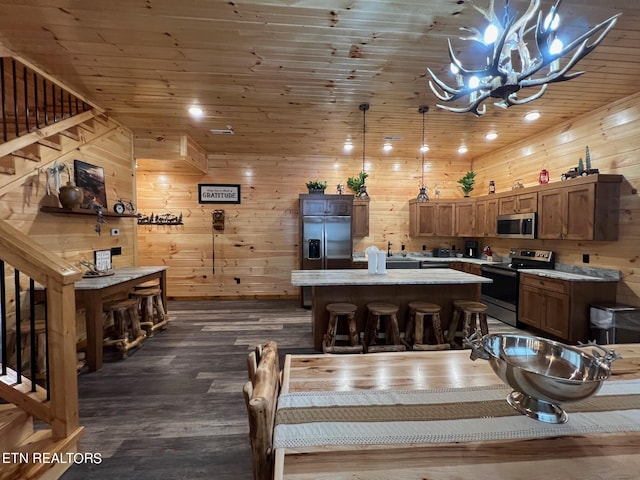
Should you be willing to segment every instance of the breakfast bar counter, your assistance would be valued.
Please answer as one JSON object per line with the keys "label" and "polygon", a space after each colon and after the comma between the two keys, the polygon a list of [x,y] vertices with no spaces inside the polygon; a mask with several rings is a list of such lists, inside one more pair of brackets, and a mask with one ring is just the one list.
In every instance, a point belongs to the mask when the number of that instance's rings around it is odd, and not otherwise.
{"label": "breakfast bar counter", "polygon": [[328,325],[329,315],[326,309],[327,304],[337,302],[347,302],[357,305],[356,322],[360,332],[364,330],[366,304],[370,302],[389,302],[399,306],[398,318],[400,331],[403,331],[409,303],[415,301],[431,302],[440,305],[443,328],[447,329],[452,312],[452,301],[457,299],[480,300],[480,287],[482,283],[491,283],[491,279],[447,268],[388,270],[386,274],[369,274],[368,270],[358,269],[328,270],[292,270],[291,283],[295,286],[312,286],[312,331],[314,348],[320,351],[322,347],[322,339]]}

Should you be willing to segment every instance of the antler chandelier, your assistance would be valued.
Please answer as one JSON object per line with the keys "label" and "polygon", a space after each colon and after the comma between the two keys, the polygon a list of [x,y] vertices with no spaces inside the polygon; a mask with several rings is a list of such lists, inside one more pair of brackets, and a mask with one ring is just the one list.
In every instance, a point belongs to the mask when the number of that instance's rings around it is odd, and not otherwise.
{"label": "antler chandelier", "polygon": [[[558,0],[543,20],[539,0],[531,0],[528,9],[520,18],[510,9],[509,0],[505,0],[504,14],[501,20],[494,11],[494,0],[490,0],[487,10],[471,4],[478,11],[490,22],[484,33],[474,28],[460,27],[472,35],[459,39],[477,41],[492,50],[484,68],[475,70],[465,68],[454,53],[450,39],[448,42],[451,72],[455,75],[456,85],[450,86],[436,76],[431,69],[427,69],[432,78],[428,83],[435,96],[443,102],[456,102],[466,98],[467,106],[455,107],[437,104],[440,108],[457,113],[471,112],[479,116],[486,112],[486,106],[482,103],[490,97],[500,99],[495,105],[504,108],[527,103],[542,97],[550,83],[570,80],[583,74],[583,71],[568,73],[578,62],[596,48],[614,26],[620,13],[595,26],[575,39],[565,44],[557,31],[560,21],[558,10],[562,0]],[[522,98],[517,95],[522,89],[540,87],[533,95]],[[530,51],[525,37],[533,32],[535,41],[535,51]],[[562,67],[559,60],[573,51],[572,55]],[[537,13],[537,22],[531,23]]]}

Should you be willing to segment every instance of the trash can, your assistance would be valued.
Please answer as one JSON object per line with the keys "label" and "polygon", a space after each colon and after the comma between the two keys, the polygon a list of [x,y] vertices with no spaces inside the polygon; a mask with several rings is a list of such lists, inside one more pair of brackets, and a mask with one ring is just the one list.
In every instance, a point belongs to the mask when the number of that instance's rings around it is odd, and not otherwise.
{"label": "trash can", "polygon": [[640,310],[636,307],[627,305],[602,303],[590,305],[590,340],[595,340],[599,345],[619,343],[640,343]]}

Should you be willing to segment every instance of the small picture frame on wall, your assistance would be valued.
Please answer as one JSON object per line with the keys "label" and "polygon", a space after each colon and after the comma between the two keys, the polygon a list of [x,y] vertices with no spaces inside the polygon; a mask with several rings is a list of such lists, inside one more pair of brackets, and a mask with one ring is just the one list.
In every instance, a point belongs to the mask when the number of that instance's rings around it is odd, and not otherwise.
{"label": "small picture frame on wall", "polygon": [[104,172],[103,168],[76,159],[74,162],[74,177],[76,185],[83,191],[84,197],[82,204],[82,208],[90,209],[98,206],[105,210],[107,209],[106,193]]}
{"label": "small picture frame on wall", "polygon": [[198,191],[199,203],[204,204],[240,204],[241,202],[240,184],[198,184]]}

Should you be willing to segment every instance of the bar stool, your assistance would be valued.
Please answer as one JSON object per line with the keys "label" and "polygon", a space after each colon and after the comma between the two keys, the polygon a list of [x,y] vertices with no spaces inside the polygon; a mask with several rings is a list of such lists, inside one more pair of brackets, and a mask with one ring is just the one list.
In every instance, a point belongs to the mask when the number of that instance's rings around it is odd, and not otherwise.
{"label": "bar stool", "polygon": [[[462,341],[460,345],[456,344],[455,338],[458,333],[461,338],[466,338],[479,327],[483,336],[488,334],[488,327],[486,315],[487,310],[487,306],[480,302],[462,299],[453,301],[453,318],[448,333],[448,341],[452,347],[467,348]],[[462,329],[458,329],[461,315],[463,316]]]}
{"label": "bar stool", "polygon": [[[359,335],[356,324],[355,318],[355,314],[357,310],[357,306],[349,303],[329,303],[326,308],[330,315],[327,332],[324,336],[322,345],[324,353],[363,353],[363,347],[359,341]],[[338,321],[341,317],[346,318],[349,332],[349,341],[350,345],[335,345]]]}
{"label": "bar stool", "polygon": [[103,340],[103,345],[108,346],[115,346],[121,353],[123,359],[127,358],[129,350],[139,345],[145,339],[146,335],[141,328],[138,316],[138,301],[135,299],[126,299],[109,302],[105,304],[103,308],[104,312],[113,316],[115,334],[115,338]]}
{"label": "bar stool", "polygon": [[[445,342],[440,315],[441,307],[436,304],[425,302],[416,301],[408,303],[409,315],[405,335],[405,342],[415,350],[444,350],[450,348],[450,344]],[[428,344],[429,330],[433,331],[433,337],[436,344]],[[424,324],[425,319],[430,320],[430,324],[425,332]]]}
{"label": "bar stool", "polygon": [[[364,339],[366,352],[369,353],[385,351],[406,351],[405,345],[401,343],[397,317],[397,313],[399,309],[398,305],[382,302],[372,302],[367,304],[367,316]],[[385,329],[386,345],[377,345],[377,339],[382,319],[385,323]]]}
{"label": "bar stool", "polygon": [[162,298],[162,293],[160,287],[138,288],[131,292],[130,296],[139,302],[138,308],[140,313],[141,325],[146,331],[148,337],[153,336],[158,329],[164,329],[168,323],[168,317],[165,313]]}

